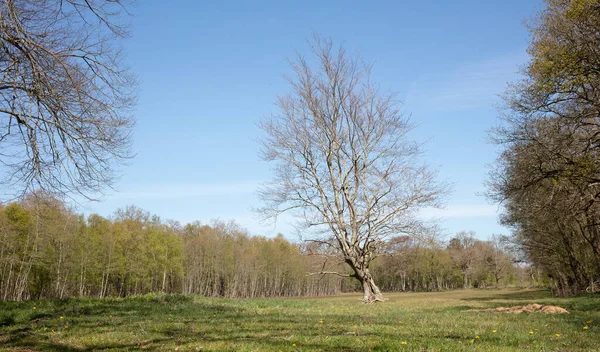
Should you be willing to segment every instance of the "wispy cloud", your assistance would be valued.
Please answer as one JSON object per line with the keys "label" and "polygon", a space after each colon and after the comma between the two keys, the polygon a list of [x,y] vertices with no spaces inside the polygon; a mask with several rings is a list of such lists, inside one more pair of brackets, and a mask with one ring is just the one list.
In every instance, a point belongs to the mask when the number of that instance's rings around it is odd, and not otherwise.
{"label": "wispy cloud", "polygon": [[123,187],[117,192],[107,197],[113,199],[117,198],[122,199],[146,199],[150,198],[157,199],[172,199],[203,196],[225,196],[246,194],[250,194],[255,192],[260,183],[257,181],[248,181],[244,182],[215,184],[189,184],[167,185],[153,185],[139,186],[132,188]]}
{"label": "wispy cloud", "polygon": [[519,66],[526,62],[527,58],[526,54],[520,54],[475,62],[466,63],[446,72],[433,72],[423,75],[413,82],[407,93],[406,102],[411,110],[453,111],[460,110],[468,110],[483,107],[488,107],[498,101],[498,95],[504,91],[507,83],[515,79]]}
{"label": "wispy cloud", "polygon": [[420,215],[425,218],[446,218],[444,219],[459,218],[482,217],[495,216],[498,212],[497,207],[489,205],[475,205],[464,204],[460,205],[452,205],[442,209],[428,208],[421,211]]}

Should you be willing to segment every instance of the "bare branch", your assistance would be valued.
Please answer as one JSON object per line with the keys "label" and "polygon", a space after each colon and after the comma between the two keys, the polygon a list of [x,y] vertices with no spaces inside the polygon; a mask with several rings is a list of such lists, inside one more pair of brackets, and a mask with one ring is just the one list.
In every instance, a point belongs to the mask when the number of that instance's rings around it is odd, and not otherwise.
{"label": "bare branch", "polygon": [[324,235],[315,237],[314,242],[336,248],[337,253],[353,270],[365,289],[365,301],[379,300],[380,293],[369,272],[369,265],[388,236],[403,233],[416,234],[421,228],[413,215],[419,208],[436,205],[448,187],[435,181],[436,175],[418,160],[420,152],[417,144],[407,139],[407,134],[414,128],[402,110],[395,93],[382,93],[370,80],[371,68],[360,59],[349,56],[343,47],[335,48],[329,39],[316,36],[309,44],[318,63],[315,69],[300,54],[291,64],[296,76],[288,79],[292,92],[277,98],[278,114],[262,118],[260,125],[267,135],[261,140],[262,148],[261,155],[265,160],[275,162],[274,179],[260,188],[259,195],[265,206],[257,210],[266,218],[273,218],[287,211],[304,220],[304,230]]}
{"label": "bare branch", "polygon": [[0,161],[5,167],[4,182],[17,188],[17,195],[38,189],[60,195],[79,194],[91,199],[99,195],[104,187],[110,187],[115,181],[115,167],[123,163],[132,156],[130,131],[134,123],[131,113],[135,102],[136,80],[123,64],[119,40],[127,35],[127,25],[120,14],[126,1],[76,0],[52,0],[48,1],[10,0],[0,4],[0,116],[4,116],[4,121],[0,123],[0,133],[3,151]]}

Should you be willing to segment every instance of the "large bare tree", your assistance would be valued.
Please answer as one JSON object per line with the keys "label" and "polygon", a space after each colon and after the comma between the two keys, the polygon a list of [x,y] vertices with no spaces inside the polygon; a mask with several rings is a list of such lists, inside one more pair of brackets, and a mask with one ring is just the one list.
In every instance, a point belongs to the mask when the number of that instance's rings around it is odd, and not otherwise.
{"label": "large bare tree", "polygon": [[130,143],[130,131],[133,121],[131,110],[135,101],[135,79],[122,61],[120,42],[127,34],[125,0],[1,0],[0,5],[0,148],[0,158],[3,181],[14,188],[12,193],[19,194],[38,189],[55,193],[80,194],[90,198],[114,181],[116,165],[131,156]]}
{"label": "large bare tree", "polygon": [[370,79],[370,67],[359,58],[348,55],[343,47],[335,48],[330,40],[317,36],[311,44],[315,65],[300,55],[291,64],[296,76],[289,79],[292,92],[277,99],[278,113],[262,119],[260,125],[265,133],[262,143],[262,158],[275,162],[273,181],[262,186],[259,194],[265,205],[259,209],[266,218],[275,218],[284,212],[292,211],[297,218],[301,227],[315,235],[312,240],[330,247],[340,260],[350,266],[353,272],[349,275],[324,269],[319,274],[335,274],[355,277],[362,285],[365,303],[384,300],[369,270],[369,266],[388,236],[399,234],[416,235],[423,225],[414,214],[422,207],[436,205],[446,188],[434,180],[435,174],[419,161],[420,146],[407,138],[412,126],[394,93],[382,93]]}

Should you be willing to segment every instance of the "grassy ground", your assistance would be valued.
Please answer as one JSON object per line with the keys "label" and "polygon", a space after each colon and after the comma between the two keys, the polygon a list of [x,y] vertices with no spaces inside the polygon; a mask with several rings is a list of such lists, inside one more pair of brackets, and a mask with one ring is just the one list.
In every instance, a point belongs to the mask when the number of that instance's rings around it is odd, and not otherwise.
{"label": "grassy ground", "polygon": [[[214,299],[191,296],[150,295],[123,299],[78,299],[59,301],[0,302],[0,351],[78,351],[82,350],[221,351],[516,351],[600,351],[600,297],[552,298],[544,291],[521,290],[481,291],[474,290],[433,293],[388,294],[389,302],[373,305],[363,305],[359,295],[346,295],[322,298],[284,299],[248,299],[244,300]],[[534,302],[561,306],[571,311],[569,315],[519,314],[464,312],[468,309],[520,305]]]}

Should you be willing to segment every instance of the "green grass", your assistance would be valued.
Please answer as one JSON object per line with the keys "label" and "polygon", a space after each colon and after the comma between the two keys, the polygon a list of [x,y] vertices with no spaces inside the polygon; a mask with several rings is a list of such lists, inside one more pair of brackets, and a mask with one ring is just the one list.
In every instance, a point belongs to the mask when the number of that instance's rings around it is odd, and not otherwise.
{"label": "green grass", "polygon": [[[57,301],[0,302],[0,351],[71,351],[90,350],[113,351],[121,350],[182,351],[498,351],[600,351],[600,297],[551,298],[546,291],[520,290],[473,290],[436,293],[409,293],[387,294],[388,302],[372,305],[362,305],[359,294],[320,298],[282,299],[214,299],[195,296],[170,295],[150,295],[118,299],[76,299]],[[569,315],[519,314],[464,312],[468,309],[520,305],[534,302],[561,306],[571,311]]]}

